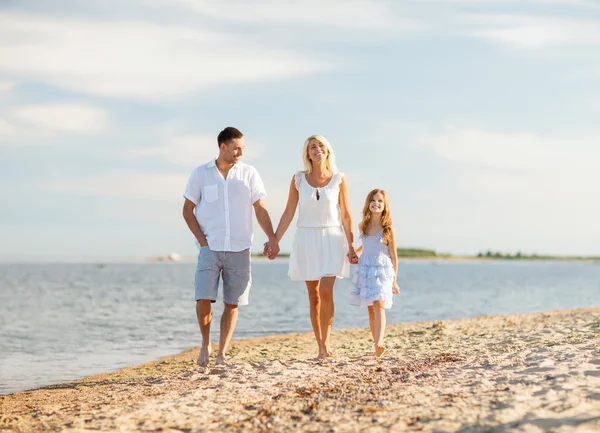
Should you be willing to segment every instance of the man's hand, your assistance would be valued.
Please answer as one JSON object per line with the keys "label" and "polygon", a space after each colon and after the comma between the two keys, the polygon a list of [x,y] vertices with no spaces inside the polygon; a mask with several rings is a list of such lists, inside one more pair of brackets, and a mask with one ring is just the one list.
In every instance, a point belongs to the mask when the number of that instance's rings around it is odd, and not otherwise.
{"label": "man's hand", "polygon": [[275,259],[275,258],[280,251],[280,249],[277,241],[275,240],[270,240],[264,244],[264,248],[263,253],[266,256],[271,260]]}

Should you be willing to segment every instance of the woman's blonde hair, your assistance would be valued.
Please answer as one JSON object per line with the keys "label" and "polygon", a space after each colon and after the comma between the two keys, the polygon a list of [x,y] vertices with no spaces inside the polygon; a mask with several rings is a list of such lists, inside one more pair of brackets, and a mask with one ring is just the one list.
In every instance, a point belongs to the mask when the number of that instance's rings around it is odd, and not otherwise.
{"label": "woman's blonde hair", "polygon": [[303,155],[304,170],[305,168],[306,173],[311,173],[313,168],[311,161],[309,158],[309,145],[311,140],[314,139],[321,143],[325,145],[328,151],[326,162],[326,167],[329,171],[333,173],[337,173],[338,171],[335,159],[335,155],[331,146],[327,139],[320,135],[312,135],[307,138],[304,144],[302,157]]}
{"label": "woman's blonde hair", "polygon": [[384,244],[388,245],[391,239],[392,233],[392,221],[389,206],[388,196],[384,190],[380,189],[375,189],[369,192],[365,201],[362,213],[362,220],[359,224],[359,230],[362,235],[366,235],[371,223],[371,217],[370,204],[376,194],[379,193],[383,196],[384,205],[384,209],[381,216],[381,222],[383,229],[383,233],[382,240]]}

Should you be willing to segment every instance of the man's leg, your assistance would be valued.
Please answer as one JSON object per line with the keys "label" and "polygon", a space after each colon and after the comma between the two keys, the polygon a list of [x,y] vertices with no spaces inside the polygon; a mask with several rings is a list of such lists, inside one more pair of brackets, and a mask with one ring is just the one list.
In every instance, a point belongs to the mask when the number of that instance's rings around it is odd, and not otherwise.
{"label": "man's leg", "polygon": [[238,315],[238,305],[248,305],[248,297],[251,284],[250,255],[250,249],[238,252],[225,252],[223,256],[223,292],[224,310],[221,320],[219,350],[217,357],[217,364],[227,364],[226,353],[237,323]]}
{"label": "man's leg", "polygon": [[219,351],[217,355],[216,362],[218,364],[227,364],[226,354],[229,344],[236,326],[238,317],[238,305],[226,304],[221,318],[220,329]]}
{"label": "man's leg", "polygon": [[208,365],[211,350],[210,335],[210,326],[212,319],[212,309],[210,300],[198,300],[196,303],[196,313],[202,337],[202,344],[199,356],[197,362],[200,366],[204,367]]}
{"label": "man's leg", "polygon": [[200,366],[204,367],[208,364],[211,350],[210,335],[210,326],[212,318],[212,313],[211,302],[215,301],[217,297],[220,269],[217,262],[218,256],[207,247],[202,247],[199,253],[194,283],[195,287],[196,311],[199,326],[202,337],[202,344],[199,356],[197,362]]}

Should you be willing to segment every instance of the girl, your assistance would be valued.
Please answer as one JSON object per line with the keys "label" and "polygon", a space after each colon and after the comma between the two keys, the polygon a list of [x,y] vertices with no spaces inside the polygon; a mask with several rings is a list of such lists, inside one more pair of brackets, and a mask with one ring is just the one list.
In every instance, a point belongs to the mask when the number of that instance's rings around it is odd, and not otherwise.
{"label": "girl", "polygon": [[382,189],[374,189],[367,196],[363,210],[363,218],[359,226],[360,235],[362,239],[362,245],[356,252],[361,255],[358,261],[358,268],[353,280],[354,288],[352,293],[351,304],[368,308],[370,329],[373,337],[376,357],[381,357],[385,351],[383,341],[386,322],[385,309],[389,309],[392,305],[392,294],[399,294],[399,287],[396,281],[398,262],[397,258],[395,234],[392,225],[387,194]]}

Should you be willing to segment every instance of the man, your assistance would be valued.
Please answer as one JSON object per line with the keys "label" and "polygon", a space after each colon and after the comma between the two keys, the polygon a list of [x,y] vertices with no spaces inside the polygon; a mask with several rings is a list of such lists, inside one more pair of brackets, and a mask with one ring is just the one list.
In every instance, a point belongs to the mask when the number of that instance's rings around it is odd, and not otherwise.
{"label": "man", "polygon": [[189,228],[195,237],[200,249],[195,276],[196,311],[202,337],[202,345],[197,363],[205,368],[208,364],[211,351],[210,336],[210,326],[212,318],[212,302],[216,301],[220,275],[223,279],[223,291],[224,309],[220,326],[219,349],[216,364],[227,364],[226,352],[237,322],[238,305],[248,305],[248,296],[251,283],[250,266],[250,249],[252,241],[252,207],[255,212],[258,223],[268,237],[269,259],[273,260],[279,251],[279,246],[274,234],[271,219],[261,200],[267,193],[255,167],[239,162],[245,148],[243,134],[234,127],[226,127],[218,136],[219,157],[196,168],[191,175],[184,194],[183,216]]}

